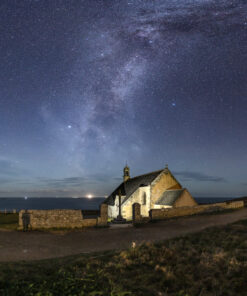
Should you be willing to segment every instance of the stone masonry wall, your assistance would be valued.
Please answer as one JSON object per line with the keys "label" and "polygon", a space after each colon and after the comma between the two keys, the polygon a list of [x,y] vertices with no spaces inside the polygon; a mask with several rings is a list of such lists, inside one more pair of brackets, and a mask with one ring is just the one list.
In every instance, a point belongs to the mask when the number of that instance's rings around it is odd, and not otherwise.
{"label": "stone masonry wall", "polygon": [[100,217],[97,218],[97,225],[100,226],[106,226],[108,221],[108,205],[106,204],[101,204],[100,209]]}
{"label": "stone masonry wall", "polygon": [[185,207],[166,209],[154,209],[150,211],[150,218],[153,220],[157,220],[175,217],[191,215],[204,212],[211,212],[223,209],[233,209],[240,208],[244,207],[244,202],[242,201],[234,201],[232,202],[227,202],[211,204],[204,205],[200,205],[193,207]]}
{"label": "stone masonry wall", "polygon": [[[43,228],[65,228],[69,227],[73,228],[77,227],[81,227],[83,222],[83,218],[82,214],[80,210],[30,210],[26,211],[30,214],[30,225],[32,229]],[[19,214],[19,224],[21,228],[23,226],[22,215],[25,212],[22,210]]]}
{"label": "stone masonry wall", "polygon": [[[91,219],[83,219],[83,216],[81,210],[26,210],[30,215],[30,228],[33,229],[61,228],[74,228],[89,227],[98,226],[96,225],[102,226],[107,225],[107,205],[102,204],[100,208],[100,217]],[[23,225],[22,214],[26,211],[22,210],[19,213],[19,229],[23,229]]]}
{"label": "stone masonry wall", "polygon": [[185,189],[180,197],[175,203],[174,206],[175,208],[180,207],[196,206],[198,205],[197,203],[188,191],[189,190]]}
{"label": "stone masonry wall", "polygon": [[[137,189],[127,201],[123,204],[122,209],[122,217],[128,220],[132,220],[133,211],[132,210],[132,205],[135,203],[139,203],[141,206],[141,215],[144,216],[148,217],[149,216],[150,204],[150,187],[148,186],[144,186],[146,187],[141,187]],[[146,203],[144,206],[142,203],[143,200],[142,200],[144,192],[146,195]]]}
{"label": "stone masonry wall", "polygon": [[179,189],[183,188],[181,186],[173,177],[169,172],[165,173],[165,172],[159,176],[153,183],[151,187],[151,191],[152,201],[150,205],[151,210],[153,208],[154,208],[155,203],[162,193],[169,189]]}

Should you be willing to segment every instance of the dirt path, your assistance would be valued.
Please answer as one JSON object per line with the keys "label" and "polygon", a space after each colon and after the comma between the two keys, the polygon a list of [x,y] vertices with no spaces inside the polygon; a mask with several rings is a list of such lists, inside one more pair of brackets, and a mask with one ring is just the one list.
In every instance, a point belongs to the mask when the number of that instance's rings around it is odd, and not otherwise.
{"label": "dirt path", "polygon": [[188,217],[148,224],[140,228],[108,229],[110,228],[96,229],[89,229],[84,231],[62,232],[58,233],[40,232],[26,232],[28,233],[14,231],[8,232],[0,230],[0,261],[38,260],[47,258],[60,257],[82,253],[115,249],[129,248],[134,240],[138,244],[145,242],[153,242],[175,237],[188,233],[197,232],[209,227],[229,224],[242,219],[247,219],[247,208],[232,212],[219,215],[205,215]]}

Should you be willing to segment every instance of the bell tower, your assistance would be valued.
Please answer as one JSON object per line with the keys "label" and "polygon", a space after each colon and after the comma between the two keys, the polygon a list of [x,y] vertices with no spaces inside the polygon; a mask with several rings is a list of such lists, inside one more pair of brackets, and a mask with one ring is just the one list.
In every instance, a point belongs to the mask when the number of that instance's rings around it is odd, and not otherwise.
{"label": "bell tower", "polygon": [[126,165],[123,170],[124,173],[123,178],[124,182],[126,182],[129,178],[130,180],[130,170],[127,164]]}

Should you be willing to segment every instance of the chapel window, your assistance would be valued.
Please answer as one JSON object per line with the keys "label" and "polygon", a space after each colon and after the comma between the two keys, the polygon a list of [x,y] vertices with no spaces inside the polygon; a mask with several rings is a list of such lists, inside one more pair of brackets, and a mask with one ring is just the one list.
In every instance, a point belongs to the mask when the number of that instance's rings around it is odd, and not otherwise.
{"label": "chapel window", "polygon": [[142,205],[146,205],[146,192],[143,192],[142,199]]}

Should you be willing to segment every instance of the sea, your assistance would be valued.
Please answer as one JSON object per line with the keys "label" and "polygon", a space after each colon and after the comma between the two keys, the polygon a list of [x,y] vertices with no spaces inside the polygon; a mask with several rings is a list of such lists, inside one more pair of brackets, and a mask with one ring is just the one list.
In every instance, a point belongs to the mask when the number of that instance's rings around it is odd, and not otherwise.
{"label": "sea", "polygon": [[[30,197],[26,198],[20,197],[15,197],[17,198],[11,197],[13,198],[0,198],[0,212],[10,212],[15,211],[17,212],[23,209],[49,210],[52,209],[67,209],[90,210],[98,210],[100,205],[105,199],[104,197],[100,197],[88,198],[87,197],[75,198],[67,197],[69,198],[58,198],[50,197],[52,198],[44,197]],[[220,202],[235,199],[232,197],[225,198],[221,197],[199,197],[195,200],[200,204],[204,204]]]}

